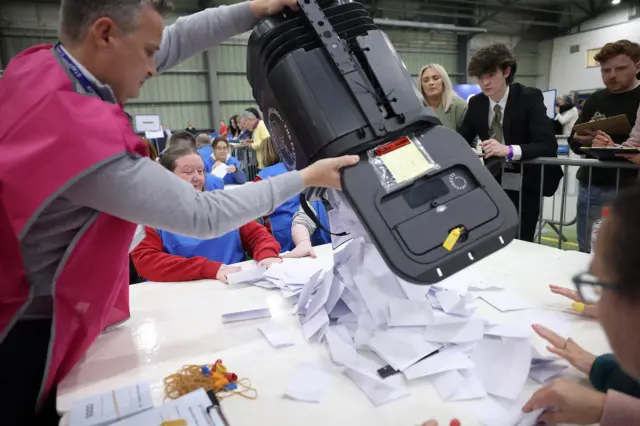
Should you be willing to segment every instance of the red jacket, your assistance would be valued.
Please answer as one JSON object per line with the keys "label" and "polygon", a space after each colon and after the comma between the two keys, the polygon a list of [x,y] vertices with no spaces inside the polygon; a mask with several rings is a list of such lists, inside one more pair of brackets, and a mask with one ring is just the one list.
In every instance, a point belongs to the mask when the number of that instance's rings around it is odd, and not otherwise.
{"label": "red jacket", "polygon": [[[213,261],[201,256],[191,258],[187,258],[166,253],[163,248],[163,243],[161,237],[155,229],[145,226],[146,237],[131,253],[132,258],[139,275],[151,281],[162,282],[173,282],[206,279],[215,279],[222,263]],[[265,227],[255,222],[251,222],[239,228],[240,236],[243,247],[252,258],[258,262],[267,258],[279,257],[280,245],[268,231]]]}

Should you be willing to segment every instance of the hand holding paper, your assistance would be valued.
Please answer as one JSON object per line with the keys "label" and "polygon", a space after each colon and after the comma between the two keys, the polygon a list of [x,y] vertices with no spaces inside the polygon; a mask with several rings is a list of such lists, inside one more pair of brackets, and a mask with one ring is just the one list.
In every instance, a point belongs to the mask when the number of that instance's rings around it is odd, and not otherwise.
{"label": "hand holding paper", "polygon": [[523,407],[523,412],[528,413],[540,409],[555,408],[541,414],[537,421],[547,424],[594,424],[600,422],[603,412],[607,394],[601,393],[564,379],[554,381],[552,385],[539,389]]}

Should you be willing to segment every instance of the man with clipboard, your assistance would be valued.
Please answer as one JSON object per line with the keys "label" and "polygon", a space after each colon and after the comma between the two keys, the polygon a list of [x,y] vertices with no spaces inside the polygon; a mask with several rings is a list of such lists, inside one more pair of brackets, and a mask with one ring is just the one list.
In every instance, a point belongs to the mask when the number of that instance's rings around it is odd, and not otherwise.
{"label": "man with clipboard", "polygon": [[[629,136],[629,123],[634,123],[640,102],[640,83],[636,76],[640,68],[640,44],[626,40],[620,40],[605,45],[594,58],[600,65],[603,82],[607,88],[595,92],[586,100],[583,109],[569,140],[570,147],[577,155],[586,155],[582,147],[608,143],[602,137],[598,138],[598,131],[586,129],[580,125],[595,120],[625,115],[628,121],[626,129],[610,135],[611,143],[622,144]],[[579,190],[577,206],[577,228],[579,249],[583,252],[590,252],[590,235],[593,222],[600,218],[602,207],[614,200],[617,184],[617,169],[591,168],[591,189],[588,188],[590,176],[589,168],[583,167],[578,172]],[[620,189],[636,180],[637,172],[633,170],[620,170]],[[580,130],[577,134],[576,129]]]}

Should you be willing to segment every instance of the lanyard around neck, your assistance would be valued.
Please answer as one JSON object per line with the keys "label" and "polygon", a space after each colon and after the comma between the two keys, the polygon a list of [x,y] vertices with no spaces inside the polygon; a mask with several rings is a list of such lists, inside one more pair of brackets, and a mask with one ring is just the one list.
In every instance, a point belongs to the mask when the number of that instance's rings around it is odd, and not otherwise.
{"label": "lanyard around neck", "polygon": [[87,93],[97,96],[104,100],[98,92],[95,87],[84,74],[76,64],[74,60],[69,56],[60,43],[55,45],[55,49],[62,59],[66,62],[68,66],[70,71],[78,81]]}

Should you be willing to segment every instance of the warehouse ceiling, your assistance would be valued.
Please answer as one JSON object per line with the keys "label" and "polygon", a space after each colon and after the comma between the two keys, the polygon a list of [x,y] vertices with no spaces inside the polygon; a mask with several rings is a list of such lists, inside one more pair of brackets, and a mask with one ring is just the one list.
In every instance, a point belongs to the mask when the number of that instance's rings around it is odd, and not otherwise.
{"label": "warehouse ceiling", "polygon": [[[360,0],[376,18],[463,27],[474,27],[486,29],[490,33],[515,35],[525,39],[546,39],[567,33],[571,29],[613,7],[621,6],[612,4],[612,0]],[[236,3],[240,0],[172,0],[177,13],[189,13],[208,7],[223,4]],[[60,3],[60,0],[2,0],[2,2],[13,3]],[[639,2],[640,0],[623,0],[619,3]]]}
{"label": "warehouse ceiling", "polygon": [[[570,28],[576,27],[613,7],[621,6],[612,4],[612,0],[358,0],[366,5],[375,18],[454,25],[461,27],[477,27],[484,28],[490,33],[516,35],[526,39],[544,39],[566,34]],[[236,3],[234,0],[176,0],[178,6],[191,6],[195,3],[201,5]]]}
{"label": "warehouse ceiling", "polygon": [[539,39],[553,37],[566,33],[569,29],[595,17],[613,7],[612,0],[422,0],[362,0],[377,17],[385,17],[390,19],[413,20],[453,24],[461,26],[472,26],[485,28],[491,33],[519,35],[525,38]]}

